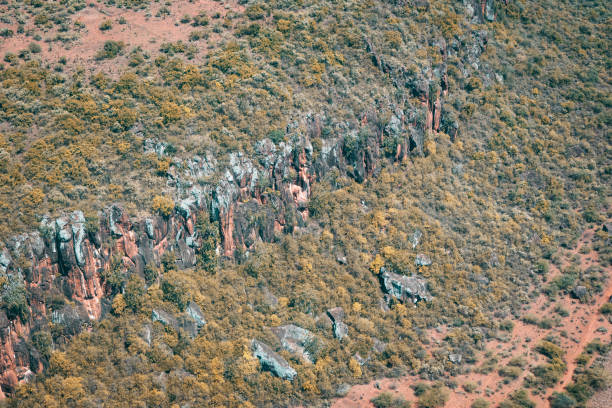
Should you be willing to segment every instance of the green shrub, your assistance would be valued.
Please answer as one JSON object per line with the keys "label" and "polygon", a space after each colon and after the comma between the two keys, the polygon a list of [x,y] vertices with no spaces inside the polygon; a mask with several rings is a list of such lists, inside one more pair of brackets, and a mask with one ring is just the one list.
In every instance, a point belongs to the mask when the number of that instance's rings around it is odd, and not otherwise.
{"label": "green shrub", "polygon": [[[207,26],[210,22],[209,18],[205,12],[201,12],[193,18],[193,20],[192,24],[194,27],[203,26]],[[187,16],[184,17],[187,18]]]}
{"label": "green shrub", "polygon": [[216,251],[220,241],[218,222],[211,222],[208,212],[202,212],[197,216],[196,228],[201,237],[201,244],[197,252],[199,266],[208,273],[212,274],[216,273],[219,261]]}
{"label": "green shrub", "polygon": [[37,43],[33,42],[29,44],[28,48],[31,53],[39,53],[42,51],[41,46]]}
{"label": "green shrub", "polygon": [[464,384],[463,383],[462,388],[468,393],[473,393],[478,387],[478,385],[476,383],[472,382],[468,382]]}
{"label": "green shrub", "polygon": [[153,197],[152,204],[152,211],[165,217],[167,217],[173,213],[175,206],[173,199],[167,196],[158,195]]}
{"label": "green shrub", "polygon": [[150,263],[146,265],[145,265],[143,274],[144,272],[145,281],[147,285],[150,285],[156,281],[158,276],[158,271],[156,267]]}
{"label": "green shrub", "polygon": [[0,37],[7,38],[9,38],[13,36],[14,34],[13,30],[6,28],[0,30]]}
{"label": "green shrub", "polygon": [[53,340],[51,334],[47,331],[36,331],[32,336],[32,344],[44,357],[48,359],[51,354],[53,344]]}
{"label": "green shrub", "polygon": [[123,296],[126,306],[134,312],[138,312],[141,308],[143,304],[145,292],[144,289],[144,283],[138,276],[134,274],[130,278],[124,290]]}
{"label": "green shrub", "polygon": [[419,396],[418,401],[418,408],[439,408],[444,406],[449,399],[450,395],[448,389],[445,387],[432,387]]}
{"label": "green shrub", "polygon": [[536,408],[536,404],[531,400],[529,398],[527,391],[523,389],[519,389],[512,394],[509,399],[499,404],[498,408]]}
{"label": "green shrub", "polygon": [[603,389],[609,385],[611,380],[610,375],[606,370],[601,367],[592,367],[584,370],[582,373],[575,375],[573,384],[568,385],[566,389],[570,396],[580,403],[587,401],[594,393]]}
{"label": "green shrub", "polygon": [[518,378],[521,374],[523,370],[519,367],[506,366],[499,369],[498,372],[500,376],[505,377],[512,379],[514,379]]}
{"label": "green shrub", "polygon": [[180,311],[184,311],[191,298],[189,294],[189,290],[187,284],[179,277],[175,274],[171,274],[162,280],[161,288],[163,293],[163,299],[177,306]]}
{"label": "green shrub", "polygon": [[554,392],[550,398],[550,408],[572,408],[576,406],[576,401],[573,397],[568,394],[564,392],[560,393]]}
{"label": "green shrub", "polygon": [[8,319],[13,320],[19,317],[24,323],[29,316],[29,309],[27,299],[27,292],[22,280],[16,275],[8,275],[0,288],[2,306],[6,311]]}
{"label": "green shrub", "polygon": [[112,25],[112,21],[108,19],[106,19],[100,24],[99,29],[102,31],[107,31],[111,29],[113,24]]}
{"label": "green shrub", "polygon": [[540,353],[552,359],[560,359],[564,356],[564,351],[560,347],[555,344],[545,340],[543,340],[537,345],[535,349]]}
{"label": "green shrub", "polygon": [[612,314],[612,303],[610,302],[606,302],[608,303],[604,303],[599,310],[601,314],[608,315]]}
{"label": "green shrub", "polygon": [[96,61],[97,60],[110,59],[114,58],[120,54],[123,50],[125,46],[124,42],[118,41],[109,40],[104,43],[102,50],[98,51],[95,56]]}
{"label": "green shrub", "polygon": [[471,408],[488,408],[490,407],[490,403],[486,400],[482,398],[478,398],[471,404]]}
{"label": "green shrub", "polygon": [[410,408],[410,403],[401,397],[396,397],[391,394],[387,392],[383,392],[369,401],[373,404],[375,408]]}

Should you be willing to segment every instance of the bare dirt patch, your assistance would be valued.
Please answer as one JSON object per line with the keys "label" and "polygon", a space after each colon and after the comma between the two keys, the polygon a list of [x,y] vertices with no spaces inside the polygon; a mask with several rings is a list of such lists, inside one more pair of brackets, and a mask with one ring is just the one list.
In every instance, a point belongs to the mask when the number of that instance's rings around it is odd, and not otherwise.
{"label": "bare dirt patch", "polygon": [[[467,393],[459,387],[452,391],[446,407],[459,408],[468,408],[476,398],[483,398],[489,401],[495,406],[521,387],[526,376],[531,375],[530,369],[546,360],[532,348],[549,334],[558,334],[561,341],[561,348],[565,351],[566,371],[558,383],[543,394],[531,396],[538,407],[549,407],[548,397],[555,391],[560,391],[569,384],[576,368],[575,360],[588,343],[598,338],[606,340],[610,334],[603,334],[598,329],[603,328],[606,333],[612,332],[612,324],[598,313],[599,308],[612,296],[612,266],[604,269],[608,279],[605,290],[585,304],[564,295],[552,303],[543,293],[527,308],[527,312],[542,317],[551,317],[558,306],[568,311],[567,316],[561,318],[561,324],[557,327],[546,329],[516,319],[509,342],[489,341],[486,348],[499,357],[498,368],[506,366],[512,358],[522,356],[527,363],[521,375],[508,383],[496,370],[488,374],[471,373],[452,377],[459,385],[470,382],[478,385],[475,393]],[[388,392],[410,401],[415,399],[411,386],[423,380],[415,376],[408,376],[396,379],[383,379],[352,387],[347,395],[333,403],[333,408],[364,407],[372,407],[370,400],[382,392]],[[580,266],[582,270],[599,263],[597,252],[591,251],[583,254],[580,248],[590,244],[598,226],[585,231],[574,249],[565,251],[562,262],[564,267],[573,256],[580,256]],[[604,406],[608,407],[612,392],[612,387],[596,396],[591,405],[597,408]],[[551,264],[549,280],[560,274],[559,268]],[[612,358],[608,356],[608,367],[612,366]],[[597,405],[599,401],[605,401],[603,405]],[[440,335],[433,335],[434,340]]]}
{"label": "bare dirt patch", "polygon": [[[127,51],[139,47],[152,55],[159,53],[160,44],[181,41],[187,43],[191,32],[197,28],[179,21],[185,14],[192,17],[202,12],[208,15],[212,24],[222,19],[229,12],[241,12],[245,9],[235,1],[226,1],[202,0],[196,1],[178,0],[167,6],[160,3],[153,3],[147,10],[136,10],[124,9],[108,6],[99,1],[93,1],[85,8],[71,16],[72,26],[77,22],[83,25],[78,31],[78,39],[64,43],[60,42],[42,42],[47,38],[54,38],[58,31],[58,27],[44,32],[43,41],[38,42],[42,49],[35,57],[47,62],[56,62],[63,57],[70,63],[86,66],[92,63],[96,54],[103,46],[105,42],[110,40],[123,42]],[[8,52],[17,53],[26,48],[34,40],[24,33],[0,40],[0,48],[2,56]],[[112,21],[112,28],[102,31],[99,26],[106,20]],[[201,40],[194,43],[199,49],[205,50],[209,41]],[[9,28],[16,32],[17,25],[0,24],[0,28]],[[28,21],[24,31],[36,28],[32,21]],[[161,7],[165,8],[170,12],[156,17]],[[111,61],[99,64],[118,65]],[[120,18],[125,24],[119,23]]]}

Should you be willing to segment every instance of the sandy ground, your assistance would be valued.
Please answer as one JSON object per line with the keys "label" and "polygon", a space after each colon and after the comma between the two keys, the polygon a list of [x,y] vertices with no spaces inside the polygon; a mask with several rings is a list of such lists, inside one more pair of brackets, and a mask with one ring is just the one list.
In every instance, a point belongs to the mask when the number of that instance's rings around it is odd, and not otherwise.
{"label": "sandy ground", "polygon": [[[210,25],[223,20],[210,18],[217,12],[223,17],[229,12],[241,12],[245,9],[235,1],[198,0],[191,2],[184,0],[173,1],[171,6],[166,6],[170,12],[170,16],[154,17],[163,3],[151,3],[150,9],[137,11],[106,6],[98,0],[87,3],[94,6],[88,6],[71,16],[72,21],[82,23],[85,27],[81,29],[78,40],[64,44],[60,42],[45,43],[44,38],[54,38],[57,33],[57,27],[42,34],[43,41],[38,42],[42,48],[41,53],[33,55],[33,58],[40,58],[48,62],[56,62],[62,57],[66,57],[69,64],[87,66],[93,63],[95,54],[103,47],[105,41],[111,40],[125,42],[127,52],[136,47],[140,47],[152,55],[158,54],[160,45],[166,42],[175,42],[181,40],[187,44],[190,32],[201,28],[178,22],[185,15],[194,16],[204,11],[210,19]],[[34,40],[24,34],[15,34],[12,38],[0,39],[0,57],[9,52],[16,53],[26,48]],[[201,54],[205,54],[207,45],[215,38],[211,36],[208,41],[200,40],[195,42]],[[98,28],[105,19],[112,21],[112,29],[103,32]],[[97,62],[98,65],[110,67],[118,65],[116,60]],[[0,24],[0,28],[10,28],[16,33],[16,25]],[[26,30],[35,27],[32,21],[29,21]],[[126,20],[126,24],[119,24],[118,20],[122,17]]]}
{"label": "sandy ground", "polygon": [[[569,312],[568,317],[562,317],[560,326],[550,329],[544,329],[516,320],[510,342],[489,341],[486,348],[499,357],[498,368],[506,365],[513,357],[522,356],[528,362],[521,376],[507,383],[496,371],[486,374],[473,373],[452,377],[459,385],[471,382],[479,385],[475,393],[466,393],[460,386],[451,392],[451,397],[445,407],[460,408],[469,408],[474,399],[483,398],[491,402],[492,407],[504,400],[521,386],[526,376],[531,375],[529,370],[547,360],[532,349],[538,342],[549,334],[557,334],[561,339],[561,346],[566,353],[567,371],[556,386],[548,390],[545,394],[532,396],[538,407],[549,407],[548,398],[554,391],[561,391],[571,380],[576,367],[575,360],[587,344],[597,338],[607,342],[612,331],[612,324],[598,313],[598,309],[612,296],[612,279],[609,279],[605,291],[593,297],[590,302],[583,304],[567,296],[562,296],[552,303],[545,295],[541,295],[527,308],[526,312],[542,317],[552,317],[556,315],[553,311],[559,304]],[[416,400],[410,386],[422,380],[414,376],[408,376],[397,379],[384,379],[352,387],[347,395],[333,403],[333,408],[372,407],[370,400],[381,392],[389,392],[410,401]],[[582,247],[591,243],[595,230],[600,226],[584,231],[575,249],[564,253],[563,265],[567,265],[569,259],[575,255],[580,256],[580,263],[583,270],[598,262],[597,253],[592,251],[586,254],[578,253]],[[594,408],[611,406],[612,389],[595,397],[604,405],[593,405]],[[549,279],[555,278],[561,271],[551,264]],[[440,334],[432,331],[432,345],[440,338]],[[612,267],[605,268],[608,276],[612,278]],[[606,333],[598,332],[599,327],[607,329]],[[481,355],[480,362],[484,359]]]}

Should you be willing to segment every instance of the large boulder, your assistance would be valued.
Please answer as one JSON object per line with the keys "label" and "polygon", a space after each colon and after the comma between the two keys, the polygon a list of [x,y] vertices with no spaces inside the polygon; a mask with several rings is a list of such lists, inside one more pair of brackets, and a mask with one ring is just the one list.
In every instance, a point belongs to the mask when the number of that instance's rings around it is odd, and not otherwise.
{"label": "large boulder", "polygon": [[167,312],[163,310],[159,309],[153,309],[151,318],[153,322],[159,322],[165,326],[170,326],[178,330],[178,322],[174,316]]}
{"label": "large boulder", "polygon": [[315,336],[309,331],[293,324],[286,325],[273,328],[270,329],[279,339],[282,348],[292,353],[297,354],[309,362],[313,362],[312,350],[309,349],[317,340]]}
{"label": "large boulder", "polygon": [[414,275],[412,276],[401,275],[390,271],[384,266],[380,270],[380,278],[382,282],[383,290],[388,294],[404,302],[409,300],[413,303],[423,300],[424,301],[429,301],[433,299],[427,288],[427,283],[424,279]]}
{"label": "large boulder", "polygon": [[297,373],[289,364],[286,360],[275,352],[266,344],[255,339],[253,339],[251,343],[251,348],[254,356],[258,359],[263,370],[269,371],[273,374],[280,378],[291,381],[294,379]]}
{"label": "large boulder", "polygon": [[342,307],[337,307],[328,310],[327,313],[332,322],[334,335],[337,339],[341,340],[348,335],[348,326],[343,322],[344,316],[345,318],[345,313]]}
{"label": "large boulder", "polygon": [[191,301],[185,313],[185,314],[177,317],[172,314],[161,309],[153,309],[151,318],[153,322],[159,322],[165,326],[171,327],[177,331],[181,330],[189,336],[189,337],[194,338],[198,335],[200,328],[206,323],[199,307]]}
{"label": "large boulder", "polygon": [[198,328],[204,326],[206,323],[203,313],[200,307],[195,302],[191,301],[190,301],[186,309],[186,311],[187,315],[193,319],[198,327]]}
{"label": "large boulder", "polygon": [[415,249],[419,244],[421,240],[423,234],[422,233],[419,229],[416,229],[414,232],[411,240],[412,244],[412,248]]}
{"label": "large boulder", "polygon": [[578,285],[573,288],[571,292],[572,296],[577,299],[583,301],[587,298],[588,292],[585,286]]}
{"label": "large boulder", "polygon": [[65,305],[57,310],[53,310],[51,316],[51,320],[54,324],[62,326],[64,335],[71,336],[80,333],[84,325],[88,324],[90,321],[89,317],[84,307],[80,305],[77,306]]}
{"label": "large boulder", "polygon": [[415,265],[419,267],[426,266],[428,266],[432,264],[432,260],[431,259],[428,255],[420,253],[416,256],[415,261]]}

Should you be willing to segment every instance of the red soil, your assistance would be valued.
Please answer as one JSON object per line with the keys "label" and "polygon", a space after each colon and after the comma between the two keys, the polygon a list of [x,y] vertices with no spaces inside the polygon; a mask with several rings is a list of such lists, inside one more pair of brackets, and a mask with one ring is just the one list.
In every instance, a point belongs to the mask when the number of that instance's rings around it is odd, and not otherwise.
{"label": "red soil", "polygon": [[[98,0],[88,2],[88,6],[71,16],[71,21],[83,23],[85,28],[80,31],[80,38],[65,45],[59,42],[45,43],[41,41],[42,52],[33,56],[40,56],[44,61],[55,62],[61,57],[66,57],[71,64],[87,66],[92,62],[96,53],[102,48],[105,41],[112,40],[125,42],[127,52],[138,46],[153,55],[158,54],[161,43],[181,41],[187,43],[190,32],[199,29],[188,24],[182,24],[178,21],[185,15],[194,16],[203,11],[210,17],[217,13],[224,17],[228,11],[240,12],[245,9],[234,0],[222,2],[213,0],[199,0],[191,2],[186,0],[173,1],[170,6],[165,6],[170,12],[170,16],[155,17],[159,9],[163,7],[163,3],[151,3],[150,9],[137,11],[107,6]],[[33,40],[23,34],[15,34],[12,38],[0,39],[0,49],[3,55],[8,52],[16,53],[26,48]],[[103,32],[99,28],[104,20],[112,20],[112,29]],[[43,39],[55,37],[58,28],[54,28],[41,35]],[[98,63],[116,69],[117,60]],[[195,42],[201,51],[205,49],[207,44],[205,40]],[[16,32],[17,26],[0,23],[0,28],[9,28]],[[28,21],[25,30],[37,28],[32,21]],[[126,24],[119,24],[118,20],[122,17],[126,20]],[[211,19],[211,24],[218,20]]]}
{"label": "red soil", "polygon": [[[550,389],[545,394],[532,396],[538,407],[549,407],[548,398],[554,391],[561,391],[571,380],[576,366],[575,359],[591,341],[605,336],[596,330],[601,327],[608,329],[607,333],[612,332],[612,324],[598,313],[599,308],[612,296],[612,266],[604,268],[609,278],[604,292],[594,297],[591,302],[583,304],[566,296],[562,297],[555,302],[550,302],[545,295],[541,295],[526,309],[539,317],[553,317],[555,307],[561,306],[569,312],[567,317],[562,317],[560,326],[552,329],[542,329],[537,326],[516,320],[510,342],[490,341],[487,345],[487,349],[495,354],[499,360],[497,367],[504,367],[513,357],[522,356],[528,362],[520,377],[506,384],[497,371],[486,374],[471,373],[452,377],[459,385],[470,382],[478,385],[476,393],[466,393],[459,387],[451,392],[449,401],[445,407],[460,408],[468,408],[475,399],[484,398],[495,406],[521,387],[523,380],[530,374],[530,369],[544,362],[544,358],[532,349],[538,342],[549,334],[557,334],[561,341],[561,347],[566,353],[567,370],[557,385]],[[360,407],[372,407],[370,400],[381,392],[389,392],[410,401],[416,399],[410,386],[422,380],[415,376],[407,376],[396,379],[384,379],[361,385],[354,386],[345,397],[335,401],[332,407],[337,408]],[[580,249],[591,242],[596,228],[591,228],[584,232],[576,247],[564,254],[563,266],[567,265],[570,258],[576,255],[580,257],[581,270],[598,263],[598,254],[593,251],[586,254],[579,254]],[[561,273],[556,266],[551,266],[549,278],[553,278]],[[432,331],[433,345],[440,337],[439,333]]]}

